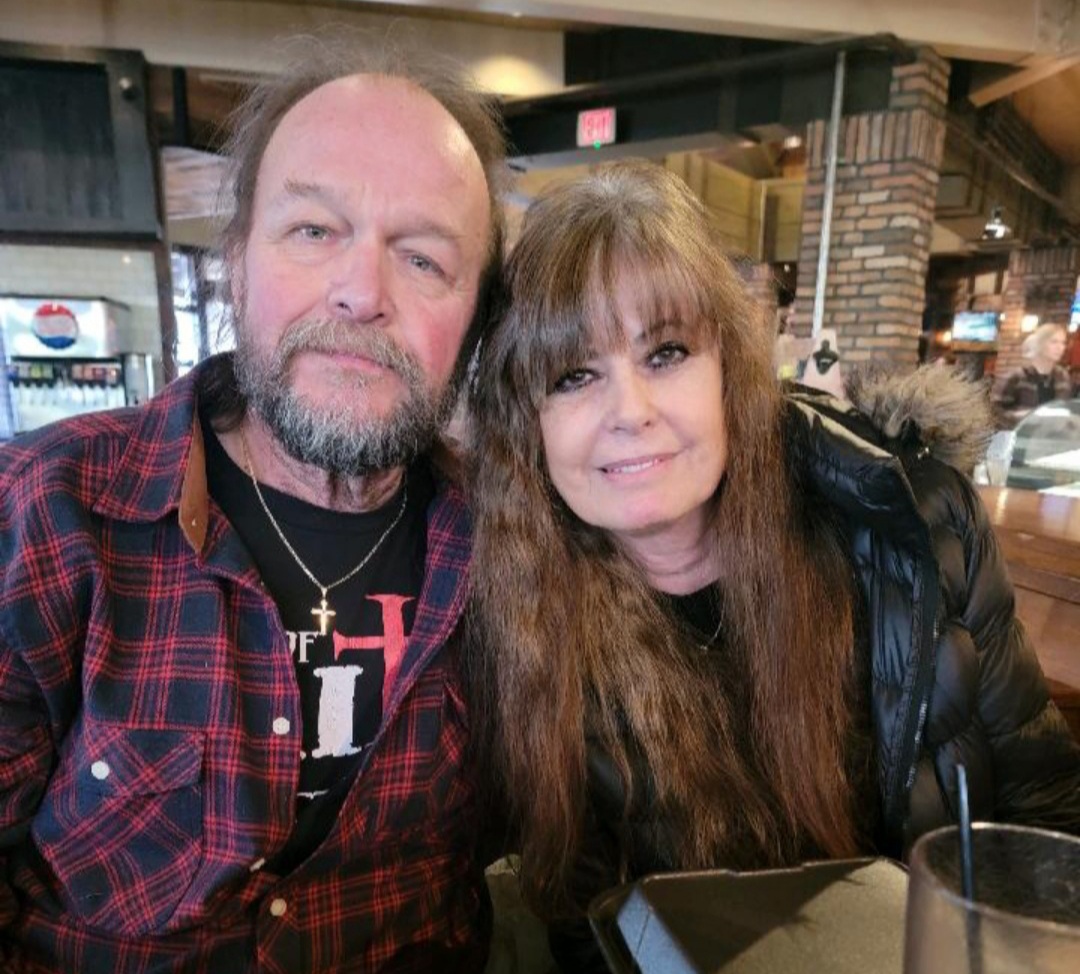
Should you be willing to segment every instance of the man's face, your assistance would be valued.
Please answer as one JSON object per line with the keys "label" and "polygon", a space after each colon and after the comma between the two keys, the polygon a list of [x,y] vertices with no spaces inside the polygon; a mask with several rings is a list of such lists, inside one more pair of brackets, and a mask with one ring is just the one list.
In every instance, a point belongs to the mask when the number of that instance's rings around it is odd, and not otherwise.
{"label": "man's face", "polygon": [[487,259],[491,219],[484,168],[463,131],[435,99],[403,80],[356,75],[324,85],[297,103],[283,118],[269,142],[260,165],[246,250],[232,270],[238,295],[237,374],[249,404],[294,457],[339,474],[357,474],[402,464],[427,446],[452,404],[451,377],[477,301],[480,278]]}

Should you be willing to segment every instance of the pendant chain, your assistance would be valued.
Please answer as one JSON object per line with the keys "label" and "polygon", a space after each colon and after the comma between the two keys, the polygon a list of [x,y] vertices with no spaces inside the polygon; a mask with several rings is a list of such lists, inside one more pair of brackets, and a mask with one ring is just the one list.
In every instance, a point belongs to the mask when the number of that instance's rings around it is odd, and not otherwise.
{"label": "pendant chain", "polygon": [[715,598],[710,600],[712,609],[716,612],[718,619],[715,629],[705,642],[698,642],[698,649],[700,653],[705,654],[711,649],[720,635],[723,625],[723,615],[720,606],[716,603]]}
{"label": "pendant chain", "polygon": [[720,634],[723,623],[723,617],[721,616],[714,631],[707,641],[699,644],[699,648],[702,653],[706,652],[713,646]]}
{"label": "pendant chain", "polygon": [[257,497],[263,510],[279,538],[297,565],[311,582],[319,589],[321,597],[321,606],[312,610],[312,614],[319,616],[320,626],[320,634],[326,635],[329,618],[337,614],[328,606],[327,597],[329,592],[352,578],[364,568],[379,549],[400,521],[407,507],[407,477],[403,485],[402,502],[394,519],[360,562],[334,582],[324,585],[307,566],[295,550],[270,510],[259,486],[244,435],[240,432],[240,438],[245,464]]}

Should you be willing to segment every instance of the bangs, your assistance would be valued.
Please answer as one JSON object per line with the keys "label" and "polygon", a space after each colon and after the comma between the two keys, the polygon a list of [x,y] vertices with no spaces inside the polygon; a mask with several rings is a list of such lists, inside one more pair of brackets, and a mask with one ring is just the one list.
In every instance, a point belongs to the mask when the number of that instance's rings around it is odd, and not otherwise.
{"label": "bangs", "polygon": [[519,341],[530,347],[526,355],[533,363],[529,393],[534,406],[538,409],[559,378],[600,353],[627,348],[629,341],[618,306],[621,291],[631,290],[631,303],[640,321],[660,338],[678,337],[697,349],[719,345],[718,313],[723,313],[702,272],[710,265],[695,264],[690,255],[667,248],[632,246],[626,241],[604,239],[563,247],[553,263],[544,269],[547,281],[541,281],[542,295],[514,294]]}

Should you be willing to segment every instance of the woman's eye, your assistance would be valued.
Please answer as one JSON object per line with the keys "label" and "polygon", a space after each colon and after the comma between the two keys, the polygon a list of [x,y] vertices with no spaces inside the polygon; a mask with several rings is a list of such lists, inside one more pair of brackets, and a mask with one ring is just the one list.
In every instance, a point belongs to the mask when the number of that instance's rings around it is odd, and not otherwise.
{"label": "woman's eye", "polygon": [[590,369],[574,369],[565,373],[556,380],[552,387],[553,393],[568,393],[582,388],[592,381],[594,374]]}
{"label": "woman's eye", "polygon": [[666,368],[677,364],[685,360],[690,354],[689,349],[683,344],[676,342],[666,342],[650,353],[647,362],[650,367],[657,368]]}

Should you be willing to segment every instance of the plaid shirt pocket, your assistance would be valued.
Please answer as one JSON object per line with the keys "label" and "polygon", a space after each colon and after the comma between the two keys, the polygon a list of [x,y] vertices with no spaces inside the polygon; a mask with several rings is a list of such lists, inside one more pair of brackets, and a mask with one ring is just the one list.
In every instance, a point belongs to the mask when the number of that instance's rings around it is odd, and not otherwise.
{"label": "plaid shirt pocket", "polygon": [[169,921],[194,877],[203,853],[203,799],[202,770],[205,733],[197,731],[148,729],[88,723],[75,728],[33,827],[35,843],[55,874],[66,908],[82,921],[102,931],[129,936],[176,929]]}

